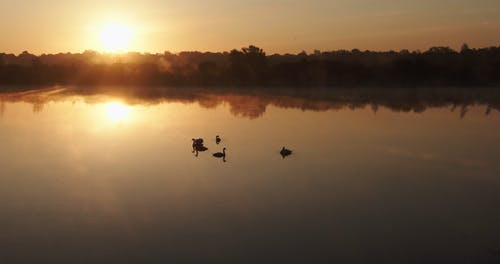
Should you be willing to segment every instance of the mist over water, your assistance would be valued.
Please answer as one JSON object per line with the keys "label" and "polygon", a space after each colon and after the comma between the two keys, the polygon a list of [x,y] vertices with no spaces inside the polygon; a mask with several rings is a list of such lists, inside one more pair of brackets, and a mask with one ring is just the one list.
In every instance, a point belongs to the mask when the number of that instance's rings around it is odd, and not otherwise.
{"label": "mist over water", "polygon": [[[500,96],[493,88],[444,88],[399,90],[365,88],[305,91],[292,89],[250,90],[179,88],[136,89],[124,87],[108,88],[57,87],[35,91],[0,94],[0,258],[6,263],[398,263],[495,263],[500,261],[500,214],[497,208],[500,203]],[[208,150],[195,155],[192,151],[192,138],[201,138]],[[211,156],[226,147],[226,162]],[[293,150],[293,154],[285,158],[279,154],[283,145]],[[222,141],[216,145],[215,135],[220,135]]]}

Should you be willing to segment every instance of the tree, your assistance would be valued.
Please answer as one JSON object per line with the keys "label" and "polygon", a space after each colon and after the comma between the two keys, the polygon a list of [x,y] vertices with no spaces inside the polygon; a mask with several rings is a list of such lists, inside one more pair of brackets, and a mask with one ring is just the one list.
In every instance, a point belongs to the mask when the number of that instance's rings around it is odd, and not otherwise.
{"label": "tree", "polygon": [[246,54],[251,54],[259,56],[264,56],[266,55],[263,49],[257,47],[253,45],[248,46],[250,47],[246,47],[242,48],[243,53]]}
{"label": "tree", "polygon": [[473,51],[469,48],[468,44],[464,43],[461,48],[461,49],[460,53],[463,54],[469,54]]}
{"label": "tree", "polygon": [[429,54],[453,54],[457,53],[457,52],[449,47],[432,47],[427,51],[424,53]]}
{"label": "tree", "polygon": [[262,49],[252,45],[248,47],[244,47],[240,51],[233,49],[230,54],[231,73],[231,77],[237,81],[240,84],[246,85],[251,84],[257,84],[263,80],[264,75],[266,68],[267,60],[265,52]]}

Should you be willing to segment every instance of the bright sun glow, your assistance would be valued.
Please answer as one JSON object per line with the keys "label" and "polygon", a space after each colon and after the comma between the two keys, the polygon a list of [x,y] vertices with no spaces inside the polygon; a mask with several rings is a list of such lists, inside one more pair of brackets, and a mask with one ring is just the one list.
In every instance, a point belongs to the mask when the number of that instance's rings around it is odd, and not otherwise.
{"label": "bright sun glow", "polygon": [[130,107],[118,102],[111,102],[106,105],[106,109],[108,117],[113,121],[116,122],[124,121],[124,120],[128,119],[130,111]]}
{"label": "bright sun glow", "polygon": [[125,52],[129,49],[132,36],[132,32],[131,28],[125,25],[117,23],[108,23],[102,30],[100,36],[101,44],[104,51],[109,52]]}

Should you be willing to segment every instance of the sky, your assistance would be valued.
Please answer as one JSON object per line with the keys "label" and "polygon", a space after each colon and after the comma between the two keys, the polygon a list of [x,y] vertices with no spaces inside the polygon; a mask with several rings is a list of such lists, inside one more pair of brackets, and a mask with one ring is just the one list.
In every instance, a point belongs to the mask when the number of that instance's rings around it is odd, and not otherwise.
{"label": "sky", "polygon": [[472,47],[500,46],[500,0],[302,0],[184,0],[180,1],[166,0],[108,0],[65,1],[53,0],[0,0],[0,52],[19,53],[25,50],[35,54],[67,52],[82,52],[86,50],[106,51],[101,32],[110,24],[117,24],[131,32],[125,50],[154,53],[168,51],[174,52],[187,51],[226,51],[252,44],[261,47],[268,53],[296,53],[302,51],[350,49],[357,48],[363,50],[425,50],[432,46],[448,46],[457,49],[465,42]]}

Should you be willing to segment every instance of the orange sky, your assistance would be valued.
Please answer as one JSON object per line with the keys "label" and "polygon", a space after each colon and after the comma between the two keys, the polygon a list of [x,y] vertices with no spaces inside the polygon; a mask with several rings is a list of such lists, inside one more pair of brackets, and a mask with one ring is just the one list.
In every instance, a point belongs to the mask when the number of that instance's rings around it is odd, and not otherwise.
{"label": "orange sky", "polygon": [[0,5],[0,52],[19,53],[25,50],[35,53],[80,52],[89,49],[100,51],[106,50],[106,45],[102,43],[102,30],[110,23],[116,23],[128,28],[133,33],[125,50],[145,52],[182,51],[187,50],[222,51],[253,44],[263,48],[269,53],[279,53],[321,50],[350,49],[354,48],[375,50],[426,49],[432,46],[443,45],[458,48],[464,41],[473,47],[500,46],[500,1],[496,0],[422,0],[418,1],[402,0],[276,0],[272,1],[256,0],[244,0],[240,1],[220,0],[209,1],[193,0],[176,1],[170,0],[86,1],[20,0],[16,1],[3,1]]}

